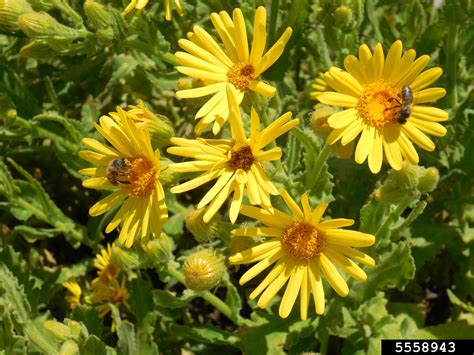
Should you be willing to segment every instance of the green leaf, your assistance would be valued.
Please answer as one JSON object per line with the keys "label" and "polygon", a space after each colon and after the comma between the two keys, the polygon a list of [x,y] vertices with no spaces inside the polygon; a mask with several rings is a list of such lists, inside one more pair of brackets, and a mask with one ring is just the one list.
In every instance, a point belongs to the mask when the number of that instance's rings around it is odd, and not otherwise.
{"label": "green leaf", "polygon": [[49,332],[44,328],[44,322],[49,319],[49,314],[47,313],[28,322],[25,334],[26,333],[31,343],[37,348],[41,350],[45,353],[51,354],[55,354],[59,352],[60,345],[56,338]]}
{"label": "green leaf", "polygon": [[80,304],[76,306],[71,314],[72,319],[78,322],[82,322],[86,327],[90,334],[94,334],[98,337],[102,337],[103,328],[103,324],[96,310],[92,306],[84,305]]}
{"label": "green leaf", "polygon": [[80,354],[87,355],[102,355],[106,353],[106,347],[105,343],[96,336],[94,335],[90,335],[84,342],[81,346],[80,349]]}
{"label": "green leaf", "polygon": [[115,322],[118,339],[118,346],[119,354],[129,355],[133,355],[138,354],[135,332],[135,328],[133,324],[127,321],[123,321],[121,320],[119,311],[113,304],[108,304],[111,309],[113,318]]}
{"label": "green leaf", "polygon": [[386,205],[383,203],[375,200],[371,200],[363,206],[360,212],[360,231],[366,233],[375,234],[381,225],[386,212]]}
{"label": "green leaf", "polygon": [[462,309],[468,312],[473,313],[474,313],[474,307],[467,304],[463,302],[449,289],[447,289],[447,294],[452,304],[458,306]]}
{"label": "green leaf", "polygon": [[449,322],[442,324],[434,326],[430,326],[423,328],[411,335],[413,339],[474,339],[474,324],[469,324],[466,320],[457,321]]}
{"label": "green leaf", "polygon": [[237,319],[240,313],[242,306],[242,301],[237,289],[230,280],[226,277],[223,282],[225,285],[227,289],[226,297],[225,299],[225,303],[230,307],[234,319]]}
{"label": "green leaf", "polygon": [[137,327],[147,334],[153,334],[154,326],[158,313],[154,300],[150,283],[145,280],[139,279],[135,279],[127,284],[132,296],[130,300],[133,312],[138,322]]}
{"label": "green leaf", "polygon": [[152,292],[154,299],[158,306],[169,308],[180,308],[185,307],[188,303],[190,301],[197,296],[193,291],[183,292],[183,296],[181,298],[177,297],[174,293],[166,290],[153,290]]}
{"label": "green leaf", "polygon": [[411,254],[408,242],[400,242],[397,244],[392,244],[391,250],[381,255],[374,268],[367,270],[367,281],[363,283],[358,283],[353,286],[349,294],[348,299],[357,306],[365,300],[374,296],[377,291],[389,288],[396,288],[402,291],[405,286],[415,276],[415,267],[414,260]]}
{"label": "green leaf", "polygon": [[13,308],[10,310],[14,316],[15,320],[20,324],[24,325],[28,322],[31,311],[31,308],[23,288],[19,283],[17,279],[3,262],[0,262],[0,289],[2,292],[1,297],[8,301]]}
{"label": "green leaf", "polygon": [[27,354],[27,349],[26,345],[27,339],[23,336],[17,334],[14,329],[14,324],[11,315],[3,305],[0,297],[0,313],[2,316],[0,319],[0,349],[4,351],[7,354]]}
{"label": "green leaf", "polygon": [[182,337],[186,339],[193,339],[197,341],[212,344],[229,345],[237,347],[239,343],[239,339],[231,333],[221,330],[218,328],[210,326],[198,327],[197,326],[189,327],[176,324],[172,323],[169,327],[169,333]]}

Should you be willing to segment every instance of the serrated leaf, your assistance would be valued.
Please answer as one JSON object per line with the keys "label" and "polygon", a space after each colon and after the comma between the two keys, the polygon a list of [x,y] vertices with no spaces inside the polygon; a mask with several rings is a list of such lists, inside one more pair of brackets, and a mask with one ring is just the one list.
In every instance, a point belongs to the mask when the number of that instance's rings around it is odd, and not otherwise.
{"label": "serrated leaf", "polygon": [[223,282],[225,285],[227,289],[226,298],[225,297],[225,302],[229,307],[231,309],[232,313],[234,319],[237,319],[240,313],[240,311],[242,307],[242,302],[239,294],[237,289],[233,284],[231,281],[226,278]]}
{"label": "serrated leaf", "polygon": [[191,327],[184,326],[176,324],[171,324],[169,328],[170,333],[186,339],[193,339],[202,342],[212,344],[218,344],[225,345],[238,346],[239,339],[231,333],[221,330],[218,328],[210,326],[200,327],[195,326]]}
{"label": "serrated leaf", "polygon": [[90,335],[84,342],[81,346],[80,349],[80,354],[87,355],[102,355],[106,353],[106,347],[105,343],[96,336],[94,335]]}
{"label": "serrated leaf", "polygon": [[348,299],[356,305],[360,304],[364,300],[372,297],[379,290],[383,290],[387,288],[396,288],[402,291],[405,286],[415,276],[415,266],[408,242],[400,242],[397,244],[392,244],[392,249],[381,255],[374,268],[367,270],[367,281],[363,283],[358,283],[353,286],[349,294]]}
{"label": "serrated leaf", "polygon": [[171,292],[166,290],[155,290],[151,293],[153,293],[153,297],[158,306],[169,308],[180,308],[185,307],[189,301],[198,296],[193,292],[189,292],[185,294],[180,298]]}
{"label": "serrated leaf", "polygon": [[30,313],[31,313],[31,308],[23,288],[19,283],[17,279],[3,262],[0,262],[0,290],[2,290],[2,297],[12,305],[14,310],[13,314],[17,322],[24,325],[28,322]]}
{"label": "serrated leaf", "polygon": [[27,349],[26,345],[27,339],[23,336],[16,334],[10,312],[8,312],[2,303],[2,299],[0,297],[0,313],[2,316],[0,319],[0,349],[4,351],[7,354],[17,354],[19,355],[27,353]]}
{"label": "serrated leaf", "polygon": [[381,225],[386,212],[386,206],[384,203],[374,200],[370,200],[367,204],[362,207],[360,214],[360,231],[366,233],[375,234]]}
{"label": "serrated leaf", "polygon": [[32,345],[33,343],[35,348],[37,348],[48,354],[54,354],[59,353],[60,345],[56,338],[44,328],[45,321],[49,318],[49,314],[45,314],[28,322],[26,329],[26,333]]}
{"label": "serrated leaf", "polygon": [[132,296],[130,301],[133,312],[138,322],[137,327],[147,334],[152,334],[154,329],[154,324],[158,313],[156,307],[154,300],[150,283],[145,280],[139,279],[135,279],[127,284]]}
{"label": "serrated leaf", "polygon": [[137,344],[136,341],[135,328],[133,324],[127,321],[122,321],[120,315],[119,311],[113,304],[109,304],[116,327],[117,334],[118,338],[118,346],[119,354],[129,355],[133,355],[138,354]]}
{"label": "serrated leaf", "polygon": [[90,334],[96,335],[98,337],[102,337],[103,326],[102,321],[99,316],[97,312],[93,307],[80,304],[76,306],[71,314],[72,319],[78,322],[82,322],[86,327]]}

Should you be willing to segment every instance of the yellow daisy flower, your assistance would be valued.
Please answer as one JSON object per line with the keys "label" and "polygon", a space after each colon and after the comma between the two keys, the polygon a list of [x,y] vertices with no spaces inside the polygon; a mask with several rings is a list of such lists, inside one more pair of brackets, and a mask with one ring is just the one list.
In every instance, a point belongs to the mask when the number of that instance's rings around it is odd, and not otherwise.
{"label": "yellow daisy flower", "polygon": [[310,93],[310,96],[314,98],[314,99],[318,99],[318,96],[322,93],[329,91],[332,91],[328,84],[327,83],[324,79],[324,75],[327,73],[319,73],[318,77],[315,78],[312,85],[310,86],[315,90]]}
{"label": "yellow daisy flower", "polygon": [[136,239],[141,238],[144,243],[152,232],[156,237],[161,234],[162,224],[167,218],[167,213],[163,188],[159,180],[160,164],[160,155],[159,150],[153,151],[148,130],[144,127],[138,127],[122,108],[118,108],[116,117],[101,116],[99,124],[94,125],[99,132],[112,146],[105,145],[96,140],[88,138],[83,138],[83,144],[93,150],[80,151],[78,156],[97,166],[83,169],[79,173],[91,177],[83,182],[84,187],[96,189],[110,189],[115,191],[92,206],[89,211],[90,216],[98,216],[112,209],[122,203],[121,207],[112,220],[106,227],[106,233],[110,233],[120,225],[119,242],[130,248]]}
{"label": "yellow daisy flower", "polygon": [[113,256],[115,246],[113,246],[109,243],[106,248],[102,248],[100,252],[96,254],[96,258],[93,265],[97,270],[97,278],[92,281],[92,289],[99,283],[103,283],[105,284],[110,282],[117,277],[121,270],[119,266],[114,263]]}
{"label": "yellow daisy flower", "polygon": [[[127,6],[124,10],[125,13],[128,13],[135,9],[140,13],[148,3],[150,1],[148,0],[132,0]],[[171,1],[172,0],[165,0],[165,16],[166,20],[171,21],[172,17],[171,6],[172,6]],[[180,0],[174,0],[177,12],[178,12],[179,16],[183,16],[183,9]]]}
{"label": "yellow daisy flower", "polygon": [[416,53],[412,48],[402,55],[402,41],[396,41],[392,45],[385,59],[381,44],[377,44],[373,53],[365,44],[359,47],[359,59],[352,55],[347,56],[344,61],[345,71],[334,67],[324,74],[324,80],[334,91],[317,94],[317,99],[324,104],[347,108],[331,116],[327,122],[334,129],[326,141],[331,145],[340,140],[344,146],[360,136],[355,153],[355,161],[361,165],[368,157],[368,164],[372,173],[379,173],[384,156],[393,169],[401,170],[403,158],[414,164],[420,161],[412,142],[426,150],[431,151],[435,150],[435,145],[427,135],[442,136],[446,135],[446,128],[436,122],[448,120],[447,112],[424,104],[441,99],[446,93],[444,88],[426,88],[441,76],[443,69],[436,67],[423,71],[430,60],[429,55],[423,55],[415,60]]}
{"label": "yellow daisy flower", "polygon": [[195,178],[172,188],[170,192],[179,193],[189,191],[215,179],[218,179],[214,186],[207,192],[198,204],[197,208],[202,208],[209,205],[203,216],[205,223],[209,222],[226,200],[229,195],[233,193],[229,216],[232,223],[236,221],[243,198],[244,191],[246,191],[251,205],[261,205],[267,209],[271,208],[270,194],[277,195],[278,191],[268,178],[262,168],[261,163],[267,161],[280,159],[282,155],[281,148],[275,147],[265,151],[262,149],[277,138],[288,131],[299,123],[299,119],[291,119],[291,112],[286,113],[277,119],[264,129],[260,131],[260,120],[256,111],[252,107],[251,114],[251,121],[250,138],[247,138],[243,127],[239,108],[235,97],[230,89],[227,94],[230,106],[230,115],[231,139],[197,139],[193,140],[175,137],[170,140],[178,146],[168,148],[168,153],[196,159],[194,161],[171,164],[170,168],[177,172],[204,172]]}
{"label": "yellow daisy flower", "polygon": [[264,54],[266,42],[266,9],[261,6],[256,9],[254,22],[253,39],[250,52],[244,18],[241,10],[238,8],[233,10],[233,18],[225,11],[211,14],[211,20],[223,44],[224,48],[216,42],[208,32],[198,26],[194,26],[194,32],[190,32],[187,39],[179,39],[178,44],[186,52],[179,52],[175,54],[177,59],[183,66],[177,66],[177,70],[184,74],[204,81],[204,87],[178,91],[177,96],[181,98],[195,98],[213,95],[201,108],[196,114],[196,119],[201,119],[195,128],[196,132],[200,133],[213,122],[213,133],[217,134],[229,117],[229,106],[227,101],[226,88],[231,87],[240,105],[247,90],[253,91],[270,98],[275,94],[276,88],[258,79],[281,55],[292,33],[292,29],[288,27],[274,45]]}
{"label": "yellow daisy flower", "polygon": [[[106,284],[99,283],[92,289],[92,293],[90,297],[90,302],[95,305],[96,310],[97,310],[100,317],[105,317],[110,311],[109,303],[113,304],[118,308],[123,305],[130,310],[130,305],[128,302],[130,295],[127,289],[126,284],[127,279],[126,279],[125,275],[122,275],[120,283],[117,277],[113,279],[108,283]],[[114,328],[114,323],[112,326],[112,331]]]}
{"label": "yellow daisy flower", "polygon": [[81,295],[82,293],[81,288],[76,280],[71,280],[66,282],[62,283],[63,287],[64,287],[71,293],[67,295],[66,294],[65,299],[66,301],[69,305],[71,309],[74,309],[80,302]]}
{"label": "yellow daisy flower", "polygon": [[368,266],[375,266],[375,260],[354,248],[371,246],[375,240],[374,236],[356,231],[340,229],[342,227],[350,226],[355,222],[350,219],[332,219],[320,221],[327,207],[327,203],[321,203],[312,211],[307,194],[303,194],[301,200],[302,210],[284,189],[281,194],[292,215],[288,215],[275,208],[272,213],[266,210],[246,205],[242,205],[240,213],[264,223],[265,227],[249,227],[232,230],[234,236],[266,237],[271,239],[253,247],[237,253],[229,258],[231,264],[242,264],[258,262],[243,275],[240,280],[241,285],[251,280],[270,266],[275,264],[272,270],[250,295],[251,300],[261,295],[256,305],[262,308],[266,307],[271,300],[288,281],[287,286],[280,304],[279,315],[285,319],[290,313],[299,293],[300,295],[300,315],[303,320],[307,318],[311,291],[317,314],[324,314],[325,300],[322,280],[323,275],[332,287],[340,296],[345,297],[349,291],[348,285],[338,270],[339,268],[358,281],[366,281],[367,275],[351,258]]}

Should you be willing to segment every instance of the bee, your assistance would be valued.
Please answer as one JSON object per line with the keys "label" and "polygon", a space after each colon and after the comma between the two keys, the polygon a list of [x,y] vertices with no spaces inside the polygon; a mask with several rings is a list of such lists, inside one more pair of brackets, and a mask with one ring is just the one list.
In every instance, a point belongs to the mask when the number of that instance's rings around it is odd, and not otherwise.
{"label": "bee", "polygon": [[122,159],[117,159],[111,160],[107,166],[106,171],[106,177],[112,184],[116,186],[120,183],[125,184],[129,184],[128,178],[129,176],[129,164],[126,159],[120,158]]}
{"label": "bee", "polygon": [[396,108],[400,108],[397,113],[396,121],[400,124],[405,124],[410,116],[411,114],[411,106],[413,102],[413,93],[410,87],[406,85],[404,85],[401,90],[400,96],[401,102],[397,99],[393,99],[398,103],[398,106],[390,107],[385,110]]}

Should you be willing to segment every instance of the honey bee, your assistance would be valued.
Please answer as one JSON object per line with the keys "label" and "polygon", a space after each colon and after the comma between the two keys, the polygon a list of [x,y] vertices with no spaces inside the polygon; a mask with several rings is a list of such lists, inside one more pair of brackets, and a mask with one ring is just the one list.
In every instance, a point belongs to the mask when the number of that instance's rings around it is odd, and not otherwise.
{"label": "honey bee", "polygon": [[400,96],[401,102],[397,99],[393,99],[398,103],[398,105],[387,109],[386,110],[390,109],[399,108],[397,114],[396,121],[400,124],[405,124],[410,116],[411,114],[411,106],[413,102],[413,93],[410,87],[406,85],[404,85],[401,90]]}
{"label": "honey bee", "polygon": [[117,159],[111,160],[107,166],[106,171],[106,178],[115,186],[119,184],[119,183],[124,184],[129,184],[128,178],[129,174],[129,164],[126,159],[120,158],[122,159]]}

